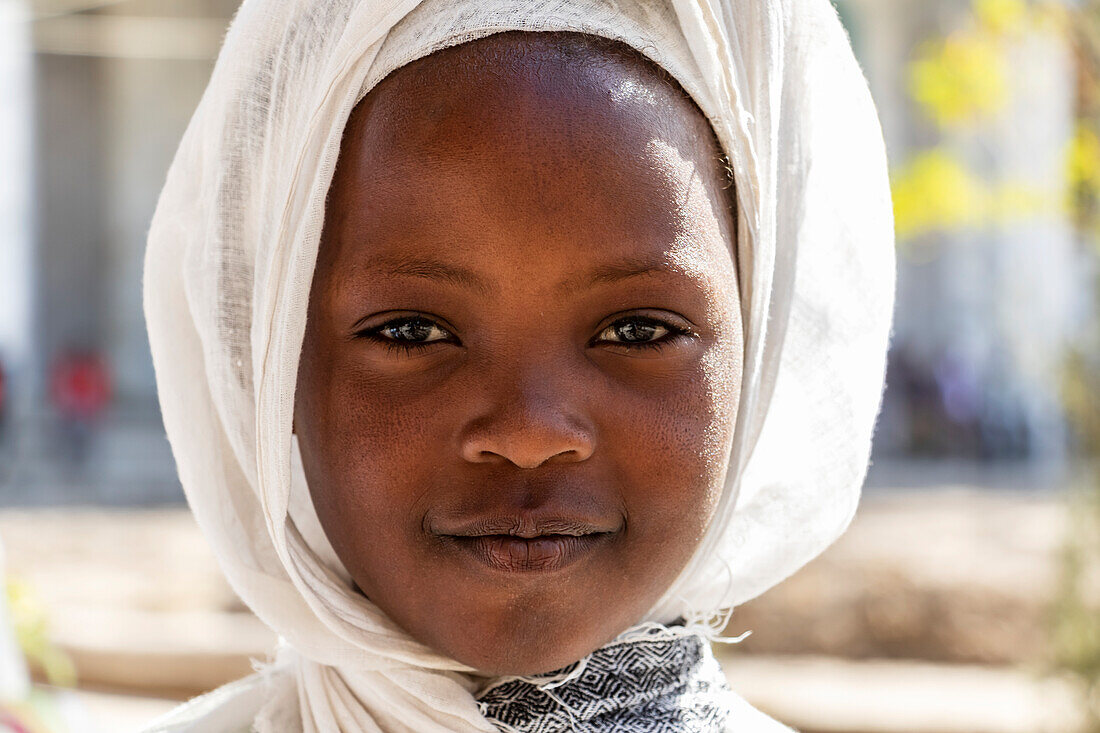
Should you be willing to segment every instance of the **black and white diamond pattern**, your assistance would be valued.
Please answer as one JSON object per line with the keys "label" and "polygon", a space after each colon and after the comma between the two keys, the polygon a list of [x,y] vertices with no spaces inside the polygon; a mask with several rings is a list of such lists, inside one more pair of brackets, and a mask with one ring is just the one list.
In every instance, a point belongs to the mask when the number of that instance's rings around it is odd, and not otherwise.
{"label": "black and white diamond pattern", "polygon": [[717,733],[724,730],[729,716],[728,689],[725,679],[704,638],[698,635],[663,635],[605,646],[593,653],[579,677],[550,690],[525,680],[513,680],[488,689],[478,700],[483,714],[503,731],[522,733],[556,733],[567,731],[583,733]]}

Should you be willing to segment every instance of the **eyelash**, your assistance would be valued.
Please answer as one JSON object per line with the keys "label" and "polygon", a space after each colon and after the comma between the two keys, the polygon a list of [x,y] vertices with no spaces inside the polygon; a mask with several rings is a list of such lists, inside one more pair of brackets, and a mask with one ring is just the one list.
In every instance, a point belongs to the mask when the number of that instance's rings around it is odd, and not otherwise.
{"label": "eyelash", "polygon": [[376,340],[383,343],[388,352],[402,352],[406,354],[422,352],[427,349],[430,345],[439,342],[415,342],[392,339],[388,339],[383,337],[377,337]]}
{"label": "eyelash", "polygon": [[[407,354],[422,352],[437,343],[459,343],[451,331],[429,317],[418,314],[395,318],[377,326],[357,332],[356,336],[384,345],[388,352],[400,352]],[[690,330],[668,321],[648,316],[637,315],[619,318],[600,329],[599,334],[620,323],[626,321],[663,328],[668,332],[656,340],[638,342],[616,341],[602,341],[597,338],[590,340],[589,347],[604,343],[628,349],[640,349],[661,350],[670,343],[692,334]],[[382,335],[383,331],[417,320],[422,321],[448,334],[451,339],[437,339],[430,341],[418,341],[391,338]]]}
{"label": "eyelash", "polygon": [[666,320],[642,315],[633,315],[618,318],[600,329],[600,334],[621,322],[632,322],[662,328],[668,332],[655,340],[639,342],[611,341],[602,341],[597,338],[591,341],[590,345],[605,343],[632,350],[639,349],[661,350],[669,344],[691,334],[690,330]]}
{"label": "eyelash", "polygon": [[[356,336],[368,339],[384,346],[388,352],[401,352],[407,354],[422,352],[434,344],[458,341],[451,331],[429,317],[419,314],[397,317],[377,326],[357,332]],[[417,341],[391,338],[381,335],[384,330],[394,328],[413,321],[422,321],[431,326],[439,329],[450,336],[450,339],[438,339],[430,341]]]}

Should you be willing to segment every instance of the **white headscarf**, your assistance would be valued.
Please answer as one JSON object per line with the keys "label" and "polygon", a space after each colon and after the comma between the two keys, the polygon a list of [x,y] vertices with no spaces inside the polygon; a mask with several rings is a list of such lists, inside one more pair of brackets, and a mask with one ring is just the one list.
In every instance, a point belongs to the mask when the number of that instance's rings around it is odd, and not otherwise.
{"label": "white headscarf", "polygon": [[845,529],[855,511],[881,392],[894,282],[893,230],[883,141],[869,92],[834,10],[826,0],[245,0],[229,31],[210,83],[172,164],[151,228],[145,274],[145,308],[165,423],[188,500],[236,593],[293,649],[291,684],[256,720],[260,731],[301,729],[305,731],[492,731],[476,706],[469,670],[415,641],[353,588],[322,532],[308,495],[291,432],[296,376],[325,203],[346,121],[355,103],[390,71],[439,49],[505,30],[580,31],[623,41],[668,70],[706,113],[733,166],[738,208],[738,252],[745,332],[744,376],[726,486],[711,528],[687,568],[649,615],[649,620],[696,619],[754,598],[813,558]]}

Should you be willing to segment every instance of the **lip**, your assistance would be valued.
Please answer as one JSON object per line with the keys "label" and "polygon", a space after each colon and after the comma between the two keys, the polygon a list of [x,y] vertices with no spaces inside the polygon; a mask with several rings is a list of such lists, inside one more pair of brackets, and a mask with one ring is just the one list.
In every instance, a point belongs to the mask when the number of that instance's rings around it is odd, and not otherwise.
{"label": "lip", "polygon": [[513,576],[538,575],[560,571],[583,560],[620,533],[624,527],[623,518],[612,510],[575,499],[568,506],[562,501],[548,502],[537,507],[483,506],[478,510],[453,512],[443,508],[430,512],[424,519],[424,531],[442,541],[447,548],[465,562],[493,572]]}
{"label": "lip", "polygon": [[527,537],[511,534],[488,534],[468,536],[445,535],[445,539],[467,557],[492,570],[512,574],[538,574],[559,571],[577,562],[593,552],[612,535],[608,531],[579,534],[543,534]]}
{"label": "lip", "polygon": [[431,523],[431,531],[435,534],[463,538],[497,535],[526,539],[532,539],[549,535],[578,537],[615,531],[618,527],[606,522],[602,523],[583,517],[554,513],[536,512],[526,513],[484,515],[449,521],[445,519]]}

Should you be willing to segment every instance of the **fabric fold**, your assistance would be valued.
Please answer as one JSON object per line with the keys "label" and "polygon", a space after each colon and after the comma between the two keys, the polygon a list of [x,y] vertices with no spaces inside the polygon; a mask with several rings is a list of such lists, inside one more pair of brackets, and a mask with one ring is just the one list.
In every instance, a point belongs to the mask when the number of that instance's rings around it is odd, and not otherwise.
{"label": "fabric fold", "polygon": [[246,0],[230,27],[211,80],[173,161],[151,226],[145,268],[145,310],[164,419],[188,502],[236,593],[295,651],[269,672],[268,704],[255,707],[259,682],[222,699],[247,699],[259,730],[290,732],[494,730],[474,700],[473,671],[413,640],[353,588],[321,530],[308,495],[292,431],[295,383],[325,205],[345,124],[355,104],[388,73],[435,50],[507,30],[581,32],[622,41],[669,71],[707,116],[732,166],[738,210],[737,249],[745,330],[744,376],[726,483],[715,518],[691,562],[643,622],[701,619],[757,596],[816,556],[845,529],[856,507],[881,394],[894,284],[892,215],[881,131],[869,91],[829,0],[485,0]]}

